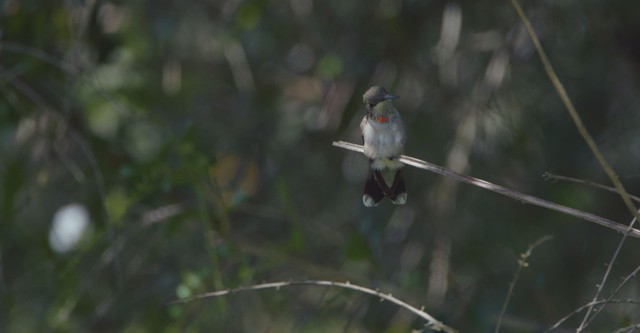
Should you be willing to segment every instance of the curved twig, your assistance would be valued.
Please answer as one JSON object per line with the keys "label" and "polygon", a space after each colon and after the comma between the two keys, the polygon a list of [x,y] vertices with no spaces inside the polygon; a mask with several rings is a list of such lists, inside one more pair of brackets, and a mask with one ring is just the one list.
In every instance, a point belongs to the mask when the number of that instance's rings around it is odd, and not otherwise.
{"label": "curved twig", "polygon": [[173,304],[187,303],[195,300],[222,296],[240,292],[267,289],[278,289],[282,287],[303,286],[321,286],[334,287],[352,290],[379,297],[379,298],[393,303],[411,312],[427,321],[426,327],[438,331],[453,333],[457,331],[434,318],[422,309],[418,309],[395,297],[390,294],[386,294],[376,290],[346,282],[338,282],[322,280],[306,280],[302,281],[276,282],[259,284],[243,287],[228,289],[205,293],[189,298],[182,300],[178,300],[168,303]]}

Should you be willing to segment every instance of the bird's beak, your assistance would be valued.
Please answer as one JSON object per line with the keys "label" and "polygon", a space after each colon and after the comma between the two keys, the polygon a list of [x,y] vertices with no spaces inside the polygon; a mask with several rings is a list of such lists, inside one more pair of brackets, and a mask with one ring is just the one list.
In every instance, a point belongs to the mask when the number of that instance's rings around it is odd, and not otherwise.
{"label": "bird's beak", "polygon": [[390,99],[395,99],[399,98],[399,96],[391,95],[390,94],[386,94],[384,97],[385,100]]}

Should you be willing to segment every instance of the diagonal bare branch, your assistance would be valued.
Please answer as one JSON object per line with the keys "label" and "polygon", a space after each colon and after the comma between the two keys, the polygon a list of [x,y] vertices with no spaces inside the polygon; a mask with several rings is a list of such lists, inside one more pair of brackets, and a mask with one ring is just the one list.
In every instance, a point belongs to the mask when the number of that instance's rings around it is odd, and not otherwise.
{"label": "diagonal bare branch", "polygon": [[[413,166],[417,168],[429,171],[445,176],[454,178],[455,180],[483,188],[515,199],[521,202],[549,209],[579,218],[583,220],[595,223],[622,233],[628,232],[629,236],[640,238],[640,230],[623,225],[602,217],[573,208],[554,203],[546,200],[511,189],[480,179],[457,173],[453,171],[437,165],[420,160],[411,156],[401,155],[399,161],[405,164]],[[363,153],[363,146],[341,141],[333,142],[333,146],[357,152]]]}
{"label": "diagonal bare branch", "polygon": [[[580,116],[575,108],[564,87],[557,75],[541,44],[536,32],[525,14],[518,0],[510,0],[527,31],[541,60],[546,73],[571,117],[579,133],[587,144],[598,162],[612,182],[622,200],[629,211],[634,218],[628,227],[629,233],[633,229],[633,225],[639,219],[638,210],[633,203],[629,195],[620,181],[618,176],[609,164],[582,121]],[[593,307],[589,307],[580,325],[576,331],[580,332],[584,330]],[[597,291],[594,296],[593,301],[597,300],[604,284],[606,282],[611,265],[609,266]],[[627,235],[625,232],[619,245],[612,258],[610,263],[612,266]]]}
{"label": "diagonal bare branch", "polygon": [[540,42],[536,32],[525,14],[518,0],[511,0],[511,2],[524,25],[529,35],[540,58],[546,73],[574,122],[579,133],[587,144],[605,172],[610,179],[627,208],[632,216],[638,217],[637,209],[631,200],[629,195],[620,181],[618,176],[607,161],[599,148],[588,131],[574,106],[565,89],[558,77]]}

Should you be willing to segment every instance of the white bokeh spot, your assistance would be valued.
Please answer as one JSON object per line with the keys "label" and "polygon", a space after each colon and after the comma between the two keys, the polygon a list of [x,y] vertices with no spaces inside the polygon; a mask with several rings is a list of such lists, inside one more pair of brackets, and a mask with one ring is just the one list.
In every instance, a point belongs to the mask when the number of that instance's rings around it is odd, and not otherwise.
{"label": "white bokeh spot", "polygon": [[59,208],[53,217],[52,226],[49,235],[49,242],[52,249],[56,252],[61,253],[65,253],[76,248],[83,236],[89,230],[89,215],[87,209],[82,205],[74,203]]}

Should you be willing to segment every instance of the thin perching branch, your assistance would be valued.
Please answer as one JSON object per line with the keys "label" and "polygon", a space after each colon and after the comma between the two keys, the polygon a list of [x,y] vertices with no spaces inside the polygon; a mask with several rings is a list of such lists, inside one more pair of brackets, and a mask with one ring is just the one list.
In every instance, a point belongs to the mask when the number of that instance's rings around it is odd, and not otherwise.
{"label": "thin perching branch", "polygon": [[457,331],[439,321],[425,311],[424,308],[418,309],[395,297],[390,294],[386,294],[376,290],[346,282],[338,282],[322,280],[306,280],[302,281],[276,282],[259,284],[243,287],[222,290],[200,294],[190,298],[174,301],[168,304],[177,304],[190,302],[195,300],[222,296],[240,292],[268,289],[278,289],[283,287],[302,286],[320,286],[333,287],[357,291],[363,293],[378,297],[382,300],[385,300],[395,304],[413,313],[427,322],[426,327],[433,330],[442,331],[449,333],[456,333]]}
{"label": "thin perching branch", "polygon": [[[614,222],[608,219],[576,209],[558,204],[530,195],[514,190],[480,179],[457,173],[446,168],[409,156],[401,155],[398,160],[403,163],[421,169],[436,173],[445,176],[450,177],[462,182],[483,188],[493,192],[508,196],[521,202],[545,208],[579,218],[583,220],[595,223],[622,233],[628,233],[632,237],[640,238],[640,230]],[[339,141],[333,142],[333,146],[361,153],[363,153],[363,146],[347,142]]]}

